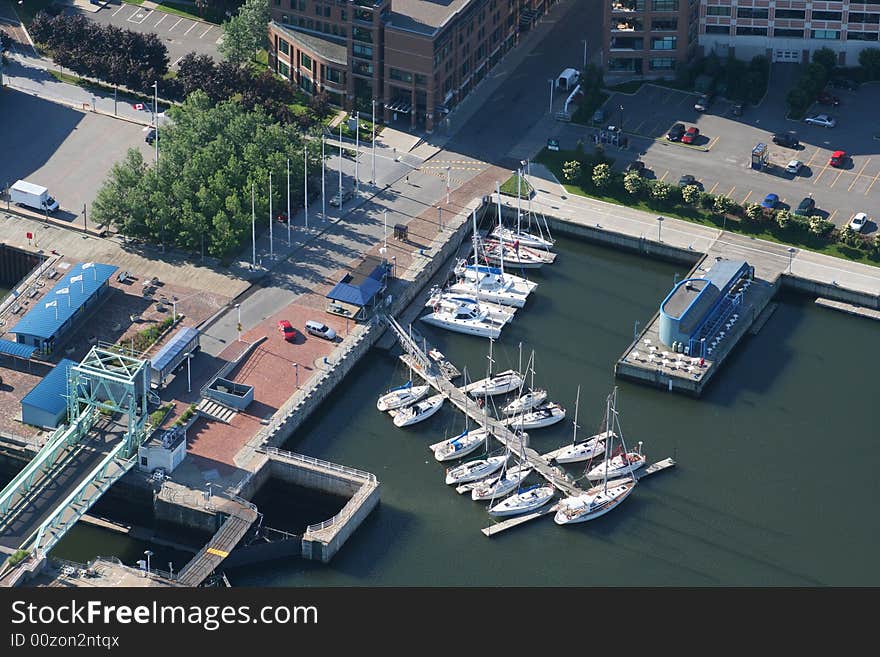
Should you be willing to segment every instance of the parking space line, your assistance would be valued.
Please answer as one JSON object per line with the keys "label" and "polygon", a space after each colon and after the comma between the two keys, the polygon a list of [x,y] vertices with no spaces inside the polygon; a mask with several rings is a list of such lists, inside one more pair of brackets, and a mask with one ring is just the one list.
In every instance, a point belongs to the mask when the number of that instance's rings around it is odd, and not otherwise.
{"label": "parking space line", "polygon": [[180,62],[183,57],[184,56],[179,56],[171,66],[174,67]]}
{"label": "parking space line", "polygon": [[842,169],[838,174],[838,175],[834,180],[829,187],[833,188],[833,187],[837,182],[844,172]]}
{"label": "parking space line", "polygon": [[873,180],[866,190],[865,195],[867,196],[871,189],[880,177],[880,172],[878,172],[875,176]]}
{"label": "parking space line", "polygon": [[719,136],[717,136],[709,143],[707,147],[707,151],[711,149],[717,142],[720,138],[720,134]]}
{"label": "parking space line", "polygon": [[717,181],[710,190],[709,192],[710,194],[714,193],[714,192],[717,187],[719,183]]}
{"label": "parking space line", "polygon": [[838,210],[836,208],[828,218],[827,220],[829,221],[833,221],[834,216],[837,214]]}
{"label": "parking space line", "polygon": [[815,185],[825,172],[827,169],[829,165],[827,163],[823,166],[822,170],[817,177],[813,180],[813,184]]}
{"label": "parking space line", "polygon": [[169,31],[173,30],[183,19],[184,18],[180,18],[170,29],[169,27]]}
{"label": "parking space line", "polygon": [[669,172],[670,171],[666,170],[663,175],[659,180],[662,182],[665,179]]}
{"label": "parking space line", "polygon": [[199,36],[200,39],[204,37],[209,32],[213,29],[213,26],[209,26],[207,30]]}
{"label": "parking space line", "polygon": [[736,188],[735,184],[727,194],[724,195],[728,197],[728,198],[732,198],[733,192],[734,192]]}
{"label": "parking space line", "polygon": [[162,18],[154,25],[154,27],[158,27],[170,14],[163,14]]}
{"label": "parking space line", "polygon": [[741,203],[741,205],[745,205],[749,198],[752,194],[753,192],[750,190]]}
{"label": "parking space line", "polygon": [[821,149],[817,147],[816,150],[810,158],[806,163],[806,166],[810,166],[816,156],[820,151]]}
{"label": "parking space line", "polygon": [[[137,8],[135,12],[126,20],[131,23],[140,25],[153,13],[149,10],[145,10],[141,8]],[[139,21],[134,19],[139,13],[145,11],[145,12]]]}
{"label": "parking space line", "polygon": [[646,121],[643,120],[643,121],[636,126],[632,131],[633,133],[640,134],[639,131]]}
{"label": "parking space line", "polygon": [[865,169],[871,161],[871,158],[869,158],[865,163],[848,188],[848,191],[851,191],[856,182],[859,181]]}
{"label": "parking space line", "polygon": [[682,99],[678,104],[679,105],[680,105],[684,102],[689,100],[690,98],[690,94],[685,94]]}
{"label": "parking space line", "polygon": [[126,7],[126,6],[124,3],[120,5],[120,7],[110,16],[113,17],[114,17]]}
{"label": "parking space line", "polygon": [[184,33],[184,35],[188,35],[190,31],[191,31],[199,24],[194,22],[192,26]]}

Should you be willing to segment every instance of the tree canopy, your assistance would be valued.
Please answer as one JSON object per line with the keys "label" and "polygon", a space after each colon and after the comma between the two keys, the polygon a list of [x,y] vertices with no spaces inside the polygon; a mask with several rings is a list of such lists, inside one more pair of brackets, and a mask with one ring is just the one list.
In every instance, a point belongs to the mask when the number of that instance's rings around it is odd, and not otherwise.
{"label": "tree canopy", "polygon": [[258,49],[265,47],[268,36],[267,26],[270,19],[268,0],[247,0],[240,9],[238,14],[223,24],[224,36],[219,48],[220,52],[233,64],[240,64],[250,59]]}

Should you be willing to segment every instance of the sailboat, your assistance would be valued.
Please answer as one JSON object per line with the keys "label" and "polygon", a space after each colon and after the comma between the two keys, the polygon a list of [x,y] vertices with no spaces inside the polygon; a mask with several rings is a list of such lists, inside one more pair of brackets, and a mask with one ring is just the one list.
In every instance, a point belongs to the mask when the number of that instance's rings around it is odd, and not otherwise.
{"label": "sailboat", "polygon": [[390,410],[389,413],[393,418],[394,426],[401,427],[408,426],[422,421],[427,419],[436,413],[443,404],[445,398],[442,395],[438,394],[427,398],[412,405],[401,409]]}
{"label": "sailboat", "polygon": [[566,415],[565,409],[559,404],[555,402],[549,402],[536,407],[530,411],[520,415],[507,418],[503,423],[510,427],[515,427],[519,429],[533,429],[547,427],[562,421]]}
{"label": "sailboat", "polygon": [[[645,465],[646,461],[646,456],[641,451],[642,443],[640,440],[637,450],[628,452],[622,449],[618,454],[608,457],[601,463],[587,473],[587,477],[592,480],[602,479],[607,476],[614,477],[629,474]],[[606,441],[610,444],[611,441]]]}
{"label": "sailboat", "polygon": [[531,409],[544,403],[548,395],[547,390],[540,388],[532,388],[529,392],[522,395],[502,408],[503,415],[514,415],[523,413]]}
{"label": "sailboat", "polygon": [[447,301],[453,303],[468,304],[486,310],[489,318],[505,324],[512,320],[516,312],[515,308],[480,300],[477,296],[465,293],[458,293],[451,291],[445,291],[439,287],[435,286],[431,291],[425,303],[425,307],[434,309],[438,307],[442,302]]}
{"label": "sailboat", "polygon": [[504,471],[500,475],[491,477],[482,482],[480,482],[471,489],[471,496],[474,501],[478,501],[490,499],[497,499],[519,486],[533,471],[532,467],[526,463],[522,463]]}
{"label": "sailboat", "polygon": [[[521,228],[521,202],[520,189],[521,173],[518,173],[517,184],[517,224],[515,230],[500,225],[496,227],[492,234],[495,238],[503,242],[513,243],[517,242],[523,246],[539,248],[549,250],[554,246],[555,240],[550,236],[550,232],[545,219],[545,226],[547,230],[547,235],[545,238],[539,223],[538,228],[540,235],[536,235]],[[531,208],[531,197],[529,197],[529,210],[528,215],[530,219],[532,215]]]}
{"label": "sailboat", "polygon": [[491,318],[487,308],[469,301],[444,299],[432,307],[432,312],[421,317],[421,321],[442,328],[456,332],[483,337],[498,338],[506,321],[501,321]]}
{"label": "sailboat", "polygon": [[[577,422],[579,398],[580,386],[578,386],[576,401],[575,416],[573,427],[573,435],[571,444],[564,447],[555,453],[554,460],[558,463],[570,463],[588,460],[604,452],[605,446],[605,440],[615,435],[606,425],[606,430],[589,438],[587,441],[577,442],[577,431],[578,427]],[[607,415],[605,421],[607,424]]]}
{"label": "sailboat", "polygon": [[450,485],[474,481],[490,475],[502,467],[509,457],[509,453],[498,456],[493,456],[486,459],[479,459],[463,463],[457,466],[447,469],[446,474],[445,482]]}
{"label": "sailboat", "polygon": [[430,446],[437,461],[445,461],[457,459],[471,453],[480,447],[487,439],[490,435],[489,429],[484,428],[472,430],[466,430],[454,437],[436,444]]}
{"label": "sailboat", "polygon": [[479,240],[476,224],[476,209],[472,214],[473,223],[474,265],[468,265],[466,260],[461,260],[454,269],[455,274],[459,277],[458,281],[448,287],[451,292],[475,295],[482,300],[508,306],[523,307],[529,294],[537,287],[537,283],[531,282],[524,278],[505,274],[503,264],[503,252],[501,258],[501,266],[498,268],[479,264],[478,244]]}
{"label": "sailboat", "polygon": [[377,399],[377,409],[381,411],[387,411],[410,405],[420,400],[427,394],[430,389],[428,385],[413,386],[413,382],[411,379],[402,385],[391,389]]}
{"label": "sailboat", "polygon": [[[603,472],[601,484],[597,485],[580,495],[568,497],[562,500],[554,517],[554,521],[560,525],[584,522],[600,517],[615,508],[633,492],[637,482],[632,470],[627,470],[627,477],[610,481],[610,469],[606,468]],[[608,397],[606,407],[606,425],[620,440],[622,451],[626,452],[616,408],[617,387]],[[605,441],[606,464],[610,458],[613,437]]]}
{"label": "sailboat", "polygon": [[555,488],[550,485],[536,484],[518,493],[516,493],[489,507],[488,513],[495,516],[506,516],[515,515],[532,511],[544,505],[552,500],[555,494]]}

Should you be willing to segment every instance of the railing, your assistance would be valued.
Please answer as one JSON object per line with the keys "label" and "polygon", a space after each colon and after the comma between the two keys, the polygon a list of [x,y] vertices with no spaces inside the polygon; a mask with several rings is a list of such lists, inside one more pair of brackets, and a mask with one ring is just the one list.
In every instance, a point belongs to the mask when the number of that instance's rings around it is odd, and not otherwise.
{"label": "railing", "polygon": [[375,486],[366,484],[361,486],[358,490],[349,500],[340,512],[331,518],[320,523],[308,526],[306,530],[306,534],[313,533],[322,530],[335,524],[347,521],[364,500],[375,490]]}
{"label": "railing", "polygon": [[377,483],[377,479],[375,475],[371,473],[346,466],[326,461],[312,457],[272,447],[261,447],[257,450],[270,455],[276,455],[291,460],[300,462],[305,464],[317,466],[359,478],[371,483]]}
{"label": "railing", "polygon": [[268,339],[268,336],[264,336],[259,339],[249,344],[242,353],[233,360],[226,363],[220,368],[214,376],[210,377],[200,390],[200,394],[202,397],[206,396],[206,392],[212,383],[218,378],[223,378],[233,369],[257,347],[263,342]]}

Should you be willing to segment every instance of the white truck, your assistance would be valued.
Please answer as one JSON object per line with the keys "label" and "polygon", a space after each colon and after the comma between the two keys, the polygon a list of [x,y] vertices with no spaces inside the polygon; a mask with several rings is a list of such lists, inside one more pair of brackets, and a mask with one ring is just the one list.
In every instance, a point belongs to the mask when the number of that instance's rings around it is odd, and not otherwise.
{"label": "white truck", "polygon": [[25,206],[41,212],[54,212],[59,206],[56,200],[50,196],[47,188],[39,185],[22,180],[17,180],[9,189],[9,200],[14,203]]}

